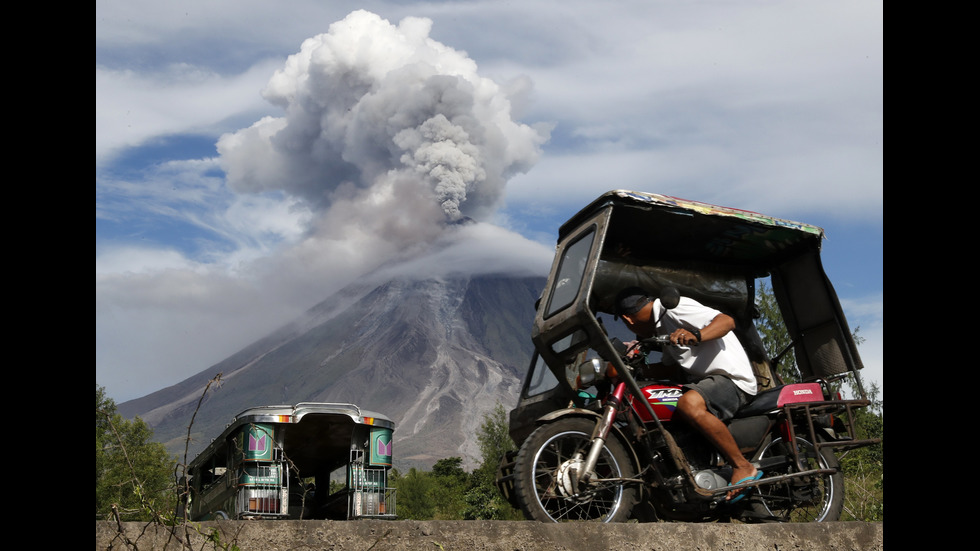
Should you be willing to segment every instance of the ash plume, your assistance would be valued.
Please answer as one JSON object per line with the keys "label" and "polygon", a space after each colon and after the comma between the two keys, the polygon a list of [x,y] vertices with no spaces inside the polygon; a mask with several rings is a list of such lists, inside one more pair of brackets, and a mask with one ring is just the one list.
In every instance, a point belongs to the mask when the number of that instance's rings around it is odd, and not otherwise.
{"label": "ash plume", "polygon": [[[483,220],[499,205],[508,179],[534,165],[548,134],[511,119],[511,99],[500,85],[478,74],[476,64],[464,54],[430,38],[431,20],[409,17],[394,25],[367,11],[357,11],[331,25],[328,32],[306,40],[271,79],[262,94],[266,100],[284,109],[284,117],[262,119],[252,126],[222,137],[217,145],[229,184],[235,191],[257,193],[277,190],[302,199],[315,211],[351,221],[360,216],[362,230],[385,239],[428,241],[438,230],[436,226],[465,217]],[[314,229],[323,231],[336,225],[328,222]]]}

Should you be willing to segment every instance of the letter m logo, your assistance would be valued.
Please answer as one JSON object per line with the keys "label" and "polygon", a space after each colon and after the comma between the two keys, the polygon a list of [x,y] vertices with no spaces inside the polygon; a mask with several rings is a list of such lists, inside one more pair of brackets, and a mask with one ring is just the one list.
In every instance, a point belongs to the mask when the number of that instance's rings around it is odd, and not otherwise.
{"label": "letter m logo", "polygon": [[266,451],[267,441],[267,435],[263,435],[257,438],[254,434],[249,434],[249,439],[248,450],[252,452],[262,452]]}
{"label": "letter m logo", "polygon": [[387,444],[383,442],[380,436],[377,440],[377,454],[380,456],[392,456],[392,443],[390,440]]}

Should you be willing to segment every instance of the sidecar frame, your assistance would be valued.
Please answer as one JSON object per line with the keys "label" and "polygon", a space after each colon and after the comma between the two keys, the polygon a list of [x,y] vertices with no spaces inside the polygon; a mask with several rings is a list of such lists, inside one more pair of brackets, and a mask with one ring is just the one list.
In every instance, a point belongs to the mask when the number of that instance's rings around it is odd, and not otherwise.
{"label": "sidecar frame", "polygon": [[[392,437],[396,424],[386,416],[348,403],[303,402],[295,405],[256,406],[242,411],[190,464],[179,482],[178,516],[193,521],[225,519],[396,519],[395,489],[388,486],[389,471],[392,467]],[[315,479],[315,490],[308,484]]]}
{"label": "sidecar frame", "polygon": [[[566,376],[566,369],[576,365],[584,352],[593,351],[614,364],[623,373],[626,369],[610,342],[599,313],[613,315],[613,299],[622,288],[640,286],[653,296],[669,285],[686,295],[731,315],[736,321],[736,331],[752,362],[763,389],[776,385],[768,356],[755,329],[755,279],[768,277],[794,346],[795,360],[804,380],[833,379],[864,368],[834,288],[825,273],[819,256],[825,231],[819,227],[756,213],[663,195],[615,189],[602,195],[561,225],[552,267],[538,306],[531,334],[535,351],[517,406],[510,414],[511,437],[520,445],[547,412],[583,403]],[[859,377],[855,377],[861,400],[867,400]],[[634,395],[641,395],[632,378],[628,377]]]}

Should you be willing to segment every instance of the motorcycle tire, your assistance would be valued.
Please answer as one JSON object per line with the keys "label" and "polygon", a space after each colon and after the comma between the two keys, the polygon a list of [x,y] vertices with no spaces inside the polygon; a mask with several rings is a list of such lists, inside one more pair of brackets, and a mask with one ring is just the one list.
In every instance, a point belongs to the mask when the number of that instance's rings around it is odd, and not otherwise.
{"label": "motorcycle tire", "polygon": [[[775,520],[786,522],[827,522],[839,520],[843,508],[844,496],[844,480],[837,459],[831,448],[823,448],[818,451],[813,444],[805,439],[797,437],[795,441],[804,469],[837,469],[836,473],[787,480],[781,483],[761,486],[756,500],[761,506],[762,512]],[[792,451],[787,442],[781,437],[772,441],[762,452],[760,457],[786,456],[788,459],[784,468],[776,470],[768,469],[764,475],[769,476],[799,472],[792,459]]]}
{"label": "motorcycle tire", "polygon": [[636,485],[624,484],[621,479],[635,478],[636,470],[624,445],[612,434],[608,438],[597,462],[590,483],[582,488],[576,487],[573,467],[588,454],[595,420],[584,418],[564,418],[538,428],[528,437],[519,450],[514,468],[514,486],[517,499],[525,516],[530,519],[545,522],[582,521],[621,522],[627,519],[636,500],[637,490]]}

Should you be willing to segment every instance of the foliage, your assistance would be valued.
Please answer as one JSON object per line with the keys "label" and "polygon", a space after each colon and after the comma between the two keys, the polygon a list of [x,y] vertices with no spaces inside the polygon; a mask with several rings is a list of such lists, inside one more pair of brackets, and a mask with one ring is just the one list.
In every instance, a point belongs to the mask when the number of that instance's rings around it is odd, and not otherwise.
{"label": "foliage", "polygon": [[175,492],[171,483],[176,459],[169,457],[163,444],[152,442],[152,431],[141,419],[125,420],[116,410],[116,403],[105,395],[105,389],[97,385],[96,392],[96,519],[109,519],[114,506],[122,521],[151,520],[155,510],[173,511],[175,503]]}
{"label": "foliage", "polygon": [[[238,551],[237,536],[228,542],[223,541],[220,530],[182,521],[181,515],[175,513],[178,489],[170,483],[172,473],[176,477],[176,459],[168,457],[164,445],[151,442],[152,432],[141,419],[125,420],[117,412],[115,402],[107,397],[103,388],[96,384],[96,485],[97,519],[115,517],[117,531],[110,548],[118,546],[128,549],[138,549],[146,527],[134,540],[124,528],[123,521],[144,521],[166,527],[171,541],[183,548],[190,549],[193,533],[200,535],[215,549]],[[222,380],[219,372],[213,379],[209,380],[198,403],[198,408],[211,387]],[[196,409],[188,427],[188,439],[197,413]]]}
{"label": "foliage", "polygon": [[513,508],[496,487],[495,481],[498,467],[501,460],[507,452],[515,450],[516,446],[510,436],[506,412],[499,402],[492,411],[485,415],[478,434],[478,441],[480,446],[482,459],[481,465],[473,472],[471,489],[466,494],[467,506],[463,516],[468,519],[503,519],[514,520],[523,519],[521,513]]}
{"label": "foliage", "polygon": [[505,411],[499,403],[496,408],[485,416],[478,435],[482,458],[481,464],[471,474],[462,469],[462,457],[453,457],[441,459],[434,464],[432,470],[427,472],[411,468],[405,476],[394,469],[389,476],[389,484],[397,489],[397,514],[401,519],[427,520],[524,519],[501,495],[495,485],[496,469],[503,454],[516,448],[509,436]]}
{"label": "foliage", "polygon": [[869,407],[858,411],[855,416],[856,437],[860,439],[869,438],[882,438],[881,443],[849,451],[840,457],[840,462],[845,474],[845,499],[843,520],[883,521],[883,402],[880,398],[880,389],[874,383],[866,394],[871,402]]}
{"label": "foliage", "polygon": [[462,520],[462,511],[465,505],[463,497],[470,485],[470,475],[465,472],[461,466],[462,462],[462,457],[452,457],[437,461],[431,473],[433,484],[430,495],[435,505],[436,510],[434,518],[440,520]]}
{"label": "foliage", "polygon": [[435,512],[435,505],[432,494],[433,482],[429,473],[412,468],[403,476],[396,470],[392,470],[389,477],[389,484],[397,489],[397,515],[403,519],[426,520],[434,518]]}
{"label": "foliage", "polygon": [[788,333],[774,294],[765,282],[760,282],[757,291],[755,303],[760,313],[760,317],[756,319],[755,324],[769,358],[775,358],[781,354],[775,367],[778,375],[785,383],[800,381],[800,377],[795,358],[790,347],[792,341]]}
{"label": "foliage", "polygon": [[397,489],[397,513],[399,518],[419,520],[462,520],[465,503],[464,497],[471,485],[471,475],[462,469],[462,457],[452,457],[438,460],[431,471],[422,471],[412,467],[406,475],[402,475],[394,469],[389,476],[389,484]]}
{"label": "foliage", "polygon": [[[878,386],[873,384],[865,393],[871,404],[854,412],[855,438],[860,439],[882,438],[882,443],[847,451],[840,455],[841,468],[845,477],[845,497],[844,512],[840,520],[883,521],[883,404]],[[763,282],[757,287],[756,304],[761,314],[755,324],[770,358],[782,353],[792,343],[772,290]],[[777,373],[787,383],[801,380],[793,354],[790,350],[780,358]],[[843,395],[853,397],[860,396],[859,375],[855,373],[853,378],[845,379],[844,386],[840,390]],[[861,344],[864,339],[858,335],[860,328],[856,328],[852,335],[857,344]]]}
{"label": "foliage", "polygon": [[461,466],[462,464],[462,457],[449,457],[451,458],[441,459],[434,464],[432,472],[433,476],[444,479],[447,483],[456,484],[465,484],[468,476]]}

